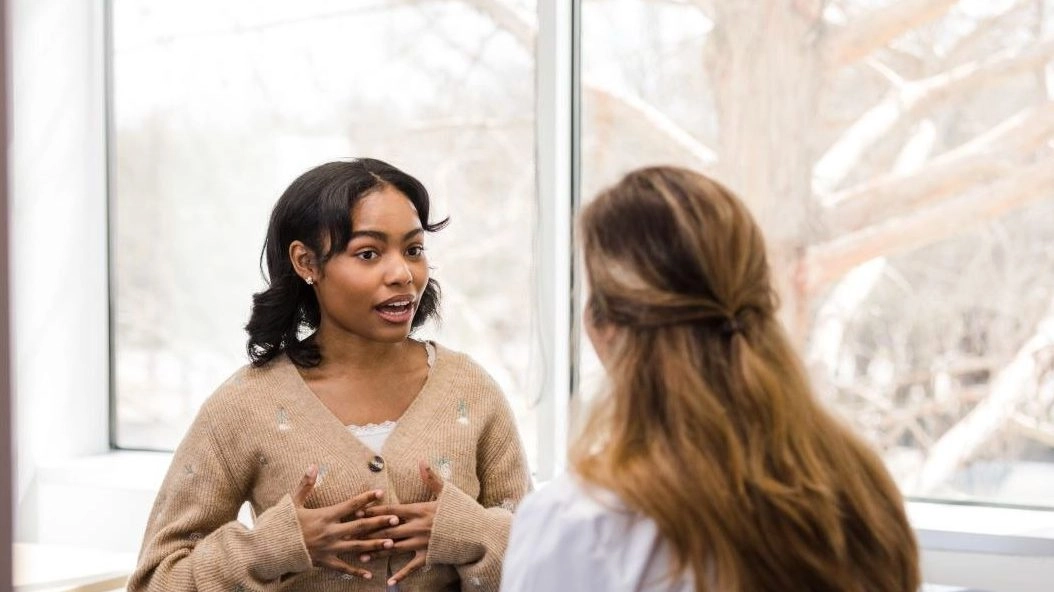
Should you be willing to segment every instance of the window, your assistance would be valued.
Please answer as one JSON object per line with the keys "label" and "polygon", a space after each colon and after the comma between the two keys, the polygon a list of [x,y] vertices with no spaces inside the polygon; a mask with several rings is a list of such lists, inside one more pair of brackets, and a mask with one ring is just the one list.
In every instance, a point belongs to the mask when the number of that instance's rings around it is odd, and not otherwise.
{"label": "window", "polygon": [[[646,163],[674,163],[708,171],[744,196],[767,232],[786,322],[799,341],[821,395],[880,449],[905,492],[915,497],[1054,506],[1054,243],[1053,78],[1050,64],[1054,11],[1049,1],[905,3],[888,0],[777,3],[669,0],[581,0],[581,134],[565,141],[581,146],[580,191],[585,200],[630,168]],[[570,196],[545,197],[555,182],[545,165],[572,108],[570,94],[552,104],[540,88],[560,96],[567,43],[534,53],[556,6],[527,0],[225,2],[113,0],[114,237],[116,442],[120,447],[171,448],[202,401],[244,359],[244,325],[252,293],[262,288],[256,266],[270,205],[294,176],[320,161],[352,155],[378,155],[422,178],[453,223],[429,244],[445,292],[443,325],[429,330],[443,342],[472,354],[493,373],[513,401],[536,468],[561,447],[538,446],[553,429],[537,403],[563,399],[538,374],[561,360],[542,336],[552,320],[534,291],[537,270],[562,259],[546,254],[570,211]],[[585,338],[576,355],[584,396],[595,391],[600,371]],[[566,303],[569,286],[556,281],[554,303]]]}
{"label": "window", "polygon": [[[296,175],[321,162],[352,156],[373,156],[390,162],[423,180],[436,202],[436,219],[450,215],[451,226],[428,239],[430,261],[443,288],[443,324],[423,332],[476,357],[501,384],[513,404],[531,455],[535,450],[531,378],[536,359],[531,281],[535,210],[534,53],[531,37],[512,34],[466,2],[225,0],[211,1],[115,0],[112,6],[114,183],[111,197],[114,221],[116,445],[124,448],[173,449],[204,399],[238,367],[246,363],[244,325],[248,318],[252,294],[263,288],[258,263],[271,206]],[[504,4],[506,13],[530,23],[535,10],[533,0]]]}
{"label": "window", "polygon": [[833,2],[657,2],[642,0],[586,0],[583,4],[583,193],[586,198],[630,167],[646,163],[674,163],[706,170],[744,196],[767,233],[787,323],[801,343],[820,393],[881,450],[905,493],[916,497],[1054,506],[1054,225],[1054,124],[1051,37],[1054,13],[1049,2],[969,1],[939,3],[848,0]]}

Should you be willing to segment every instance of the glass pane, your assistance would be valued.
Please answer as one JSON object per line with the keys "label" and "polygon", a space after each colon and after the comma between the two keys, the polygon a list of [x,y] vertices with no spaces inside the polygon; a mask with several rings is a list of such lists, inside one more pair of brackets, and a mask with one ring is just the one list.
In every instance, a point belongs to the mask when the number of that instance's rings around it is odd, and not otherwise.
{"label": "glass pane", "polygon": [[[244,331],[253,293],[263,288],[258,263],[270,208],[284,189],[302,171],[326,161],[351,156],[373,156],[390,162],[423,180],[436,201],[436,217],[451,216],[451,226],[429,239],[429,257],[443,288],[443,324],[423,332],[473,356],[498,380],[513,404],[532,454],[534,419],[526,404],[533,309],[528,285],[535,206],[534,169],[533,40],[512,35],[505,23],[462,2],[222,0],[117,0],[113,3],[115,172],[112,195],[115,225],[117,436],[120,447],[173,448],[204,398],[246,360]],[[532,28],[533,0],[507,5]]]}
{"label": "glass pane", "polygon": [[583,0],[583,192],[586,199],[631,167],[663,163],[685,165],[709,172],[745,197],[767,234],[787,324],[801,345],[821,395],[880,448],[904,491],[912,496],[1054,506],[1054,224],[1054,73],[1048,65],[1054,16],[1049,3],[962,1],[936,12],[931,4],[870,0],[819,2],[657,2],[645,0]]}

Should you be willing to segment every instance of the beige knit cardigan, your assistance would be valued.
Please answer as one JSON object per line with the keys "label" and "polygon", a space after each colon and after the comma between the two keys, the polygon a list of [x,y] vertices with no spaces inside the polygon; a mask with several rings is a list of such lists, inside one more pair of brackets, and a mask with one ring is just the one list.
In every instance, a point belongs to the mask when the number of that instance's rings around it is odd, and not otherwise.
{"label": "beige knit cardigan", "polygon": [[[431,496],[419,477],[418,459],[425,459],[446,482],[438,504],[426,566],[400,582],[400,592],[497,591],[513,508],[530,488],[530,477],[509,405],[494,380],[467,356],[436,345],[436,360],[421,391],[400,419],[382,448],[383,470],[374,473],[367,465],[377,455],[352,434],[311,392],[292,363],[284,354],[262,368],[243,367],[217,389],[202,407],[175,455],[152,510],[137,567],[129,580],[128,592],[384,591],[386,576],[409,562],[409,555],[375,559],[363,565],[374,574],[371,581],[311,565],[290,495],[310,463],[319,465],[317,484],[307,503],[308,508],[332,505],[371,489],[384,489],[388,503],[426,502]],[[250,502],[256,520],[250,529],[235,520],[244,501]],[[342,558],[354,565],[359,561],[356,553]]]}

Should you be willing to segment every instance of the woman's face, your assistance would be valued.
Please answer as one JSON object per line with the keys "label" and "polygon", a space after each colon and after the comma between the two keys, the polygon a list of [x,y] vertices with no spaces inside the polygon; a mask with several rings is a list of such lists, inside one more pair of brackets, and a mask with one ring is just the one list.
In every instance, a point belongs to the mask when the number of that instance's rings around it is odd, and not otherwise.
{"label": "woman's face", "polygon": [[360,198],[351,211],[352,227],[351,238],[344,251],[334,254],[324,265],[316,289],[321,315],[319,331],[326,333],[336,330],[373,341],[398,342],[408,337],[413,319],[428,281],[428,266],[424,251],[424,233],[416,208],[404,194],[389,185]]}

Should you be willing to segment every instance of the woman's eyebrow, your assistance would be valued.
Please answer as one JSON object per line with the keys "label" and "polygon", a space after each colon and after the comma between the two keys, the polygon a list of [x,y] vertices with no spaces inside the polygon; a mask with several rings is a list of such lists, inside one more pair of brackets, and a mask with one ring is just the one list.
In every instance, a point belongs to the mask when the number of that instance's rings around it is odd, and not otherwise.
{"label": "woman's eyebrow", "polygon": [[[373,238],[380,241],[387,242],[389,237],[388,234],[381,231],[365,229],[361,230],[353,231],[350,236],[350,239],[365,237]],[[417,228],[404,234],[402,238],[404,242],[424,232],[422,228]]]}

